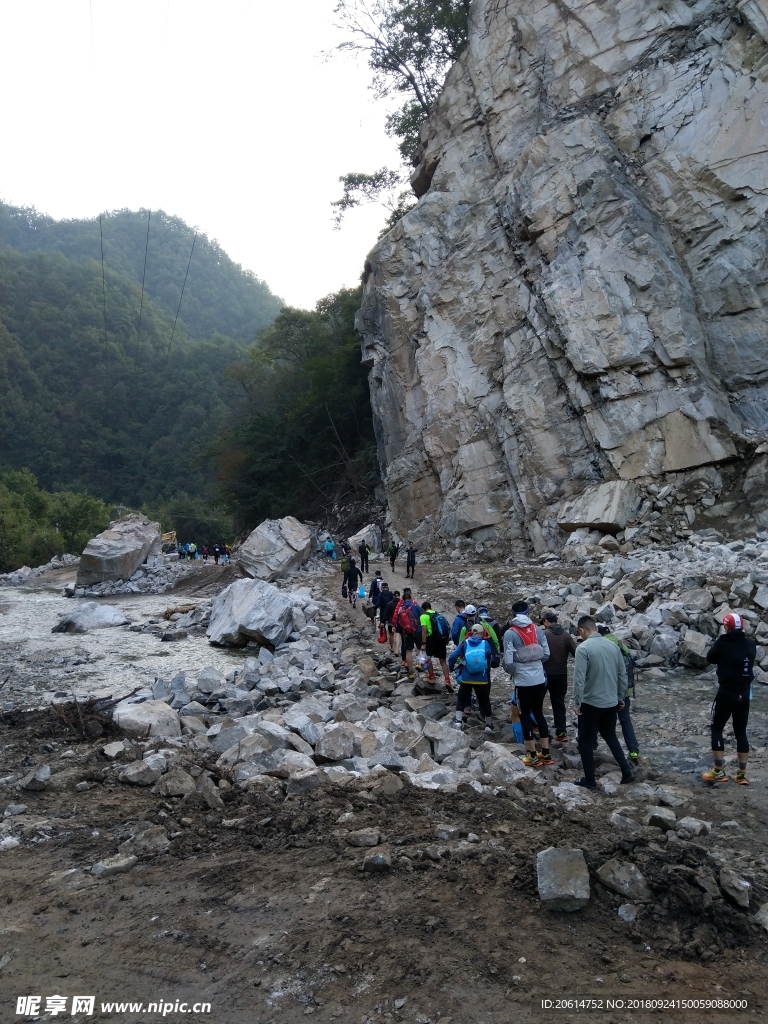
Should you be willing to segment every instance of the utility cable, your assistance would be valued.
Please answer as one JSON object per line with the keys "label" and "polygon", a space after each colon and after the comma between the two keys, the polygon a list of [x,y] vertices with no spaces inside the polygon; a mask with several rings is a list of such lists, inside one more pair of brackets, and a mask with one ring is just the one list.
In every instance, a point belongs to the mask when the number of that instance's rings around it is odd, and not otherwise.
{"label": "utility cable", "polygon": [[175,319],[165,361],[164,370],[167,365],[175,332],[187,279],[195,246],[197,234],[197,230],[195,230],[187,268],[186,271]]}
{"label": "utility cable", "polygon": [[137,362],[139,350],[141,329],[143,306],[148,248],[148,244],[150,227],[151,211],[149,209],[148,216],[143,272],[142,280],[141,293],[140,308],[138,324],[137,341],[135,356],[133,361]]}

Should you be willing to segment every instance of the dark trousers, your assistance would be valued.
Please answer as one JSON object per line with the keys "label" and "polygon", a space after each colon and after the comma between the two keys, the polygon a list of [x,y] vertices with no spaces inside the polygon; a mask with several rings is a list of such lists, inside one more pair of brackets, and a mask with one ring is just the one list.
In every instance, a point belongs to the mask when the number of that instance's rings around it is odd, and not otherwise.
{"label": "dark trousers", "polygon": [[566,709],[565,704],[568,684],[567,673],[551,674],[547,673],[547,688],[550,698],[554,722],[555,733],[567,732]]}
{"label": "dark trousers", "polygon": [[628,694],[624,699],[624,706],[618,712],[618,720],[621,727],[624,739],[628,752],[639,752],[639,747],[630,714],[631,700]]}
{"label": "dark trousers", "polygon": [[608,746],[624,776],[630,775],[631,771],[616,733],[617,707],[603,708],[581,703],[581,713],[578,717],[578,736],[577,741],[587,784],[594,786],[596,782],[595,775],[594,750],[597,748],[598,733]]}
{"label": "dark trousers", "polygon": [[747,695],[731,694],[727,692],[719,692],[712,706],[711,719],[712,750],[724,751],[723,730],[730,717],[737,745],[737,753],[749,753],[749,745],[747,737],[747,726],[749,714],[749,700]]}
{"label": "dark trousers", "polygon": [[368,556],[367,552],[363,553],[361,551],[360,556],[360,568],[362,572],[367,573],[369,570],[369,563]]}
{"label": "dark trousers", "polygon": [[529,740],[533,739],[532,718],[538,727],[540,739],[549,739],[548,724],[543,712],[543,703],[547,690],[546,682],[538,685],[517,687],[515,693],[524,739]]}
{"label": "dark trousers", "polygon": [[492,718],[492,711],[490,699],[490,685],[486,683],[461,682],[459,686],[457,698],[456,710],[462,712],[471,706],[471,698],[473,688],[477,697],[478,705],[482,714],[487,718]]}
{"label": "dark trousers", "polygon": [[406,576],[414,577],[415,571],[415,561],[411,562],[407,560],[406,563]]}

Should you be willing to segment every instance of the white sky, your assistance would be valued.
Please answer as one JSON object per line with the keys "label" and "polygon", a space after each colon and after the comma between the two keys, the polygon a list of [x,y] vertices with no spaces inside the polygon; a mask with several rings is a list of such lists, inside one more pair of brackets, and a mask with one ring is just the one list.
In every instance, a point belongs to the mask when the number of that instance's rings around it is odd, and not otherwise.
{"label": "white sky", "polygon": [[56,218],[93,216],[104,210],[146,207],[177,215],[218,241],[233,259],[260,276],[289,303],[307,307],[341,286],[354,286],[387,213],[379,206],[348,213],[340,232],[333,230],[330,201],[341,196],[339,176],[348,171],[372,171],[385,164],[397,166],[396,148],[384,132],[385,107],[368,90],[369,73],[363,62],[339,55],[328,62],[322,54],[341,40],[333,18],[333,0],[0,0],[0,93],[2,97],[0,196],[9,203],[32,206]]}

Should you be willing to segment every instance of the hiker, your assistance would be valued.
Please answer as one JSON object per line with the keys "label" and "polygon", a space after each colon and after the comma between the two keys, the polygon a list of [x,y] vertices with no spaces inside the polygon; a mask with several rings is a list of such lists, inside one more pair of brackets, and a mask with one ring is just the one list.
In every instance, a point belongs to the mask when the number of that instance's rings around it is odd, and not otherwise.
{"label": "hiker", "polygon": [[747,735],[747,727],[756,653],[756,640],[745,635],[741,616],[730,612],[721,621],[726,632],[717,637],[707,653],[707,661],[717,666],[718,690],[711,710],[711,728],[713,768],[701,775],[705,781],[715,783],[728,780],[724,768],[724,750],[723,729],[730,718],[736,740],[738,767],[735,776],[735,782],[740,785],[748,786],[747,769],[749,746]]}
{"label": "hiker", "polygon": [[596,788],[594,752],[597,746],[598,733],[606,742],[622,773],[621,783],[628,783],[635,779],[615,732],[618,711],[623,702],[622,697],[627,687],[626,669],[622,655],[617,645],[600,636],[595,621],[589,616],[583,616],[578,620],[577,627],[583,642],[578,646],[575,657],[573,701],[575,713],[578,717],[578,745],[585,775],[575,784],[591,789]]}
{"label": "hiker", "polygon": [[477,698],[479,708],[485,722],[485,733],[495,734],[490,697],[491,647],[484,637],[483,628],[479,623],[471,627],[469,635],[452,652],[448,660],[449,669],[456,670],[458,689],[454,726],[462,730],[471,713],[471,700],[473,691]]}
{"label": "hiker", "polygon": [[221,555],[221,547],[217,542],[213,547],[213,554],[214,562],[217,566],[219,563],[219,559]]}
{"label": "hiker", "polygon": [[325,540],[324,548],[325,556],[327,560],[334,560],[336,556],[335,548],[335,544],[330,536]]}
{"label": "hiker", "polygon": [[565,703],[568,685],[567,668],[569,656],[575,656],[577,647],[574,637],[559,624],[557,614],[553,611],[546,611],[541,618],[550,653],[548,658],[542,663],[546,678],[547,691],[550,697],[556,740],[563,743],[568,741]]}
{"label": "hiker", "polygon": [[[498,638],[485,606],[477,608],[473,605],[467,605],[464,612],[465,624],[459,633],[459,643],[466,638],[474,624],[482,625],[484,638],[488,641],[491,647],[491,667],[498,667],[500,663],[500,650]],[[482,618],[480,609],[484,611]]]}
{"label": "hiker", "polygon": [[370,585],[368,595],[371,602],[374,606],[378,608],[380,601],[380,595],[382,583],[383,583],[381,570],[376,570],[375,575]]}
{"label": "hiker", "polygon": [[400,601],[401,597],[400,591],[397,590],[390,592],[388,585],[382,586],[382,601],[380,607],[380,620],[386,626],[390,649],[395,656],[401,655],[400,636],[396,631],[392,620],[394,612]]}
{"label": "hiker", "polygon": [[349,543],[345,539],[341,545],[342,555],[348,559],[351,554],[352,549]]}
{"label": "hiker", "polygon": [[460,642],[461,632],[466,626],[466,614],[465,610],[466,606],[464,601],[457,599],[455,603],[456,614],[451,625],[451,638],[456,647]]}
{"label": "hiker", "polygon": [[[547,690],[546,678],[542,663],[551,655],[544,630],[533,623],[528,614],[530,610],[526,601],[519,601],[514,604],[509,628],[504,635],[504,668],[512,678],[515,688],[515,700],[519,713],[527,754],[521,759],[527,767],[551,766],[553,762],[549,749],[549,733],[548,724],[543,712],[543,703]],[[536,749],[532,718],[538,727],[541,747],[540,754]]]}
{"label": "hiker", "polygon": [[403,588],[402,597],[393,611],[392,621],[395,629],[399,634],[401,639],[401,656],[403,668],[407,670],[409,679],[415,679],[413,660],[413,652],[416,647],[422,647],[422,630],[420,621],[422,610],[418,604],[412,599],[412,594],[410,588]]}
{"label": "hiker", "polygon": [[415,550],[412,540],[408,545],[406,552],[406,577],[414,578],[416,561],[416,548]]}
{"label": "hiker", "polygon": [[207,563],[209,555],[209,549],[208,545],[204,545],[202,549],[202,559],[204,563]]}
{"label": "hiker", "polygon": [[369,570],[369,561],[370,549],[364,539],[359,545],[358,550],[360,557],[360,568],[366,574]]}
{"label": "hiker", "polygon": [[380,579],[380,576],[377,575],[372,584],[379,582],[379,588],[376,597],[379,622],[379,633],[378,642],[382,644],[386,643],[388,638],[387,634],[386,615],[391,596],[387,582]]}
{"label": "hiker", "polygon": [[450,637],[450,629],[446,617],[436,612],[429,601],[423,601],[422,606],[422,613],[420,619],[422,630],[422,645],[420,649],[425,652],[429,659],[428,668],[428,681],[434,681],[436,677],[432,663],[432,657],[437,659],[443,671],[445,688],[448,692],[452,692],[451,680],[447,660],[447,644]]}
{"label": "hiker", "polygon": [[355,608],[358,595],[358,586],[362,581],[363,578],[362,573],[357,566],[354,558],[350,556],[343,578],[343,587],[346,587],[348,602]]}
{"label": "hiker", "polygon": [[388,555],[392,572],[394,572],[396,559],[399,553],[400,546],[393,541],[392,540],[387,550],[387,555]]}
{"label": "hiker", "polygon": [[631,656],[630,648],[615,634],[611,630],[609,626],[602,624],[598,624],[598,633],[617,645],[622,655],[627,676],[627,689],[622,699],[623,705],[618,712],[618,720],[621,727],[624,740],[628,752],[629,762],[633,768],[639,765],[639,746],[630,714],[631,708],[630,689],[634,697],[634,666]]}

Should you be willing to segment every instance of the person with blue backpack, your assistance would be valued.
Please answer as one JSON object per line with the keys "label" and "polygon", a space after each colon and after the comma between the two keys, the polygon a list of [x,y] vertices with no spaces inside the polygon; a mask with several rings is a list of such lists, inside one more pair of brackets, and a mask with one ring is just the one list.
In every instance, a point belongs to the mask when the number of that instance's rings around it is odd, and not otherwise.
{"label": "person with blue backpack", "polygon": [[450,637],[450,627],[446,617],[433,609],[430,602],[425,600],[421,604],[422,612],[420,619],[422,630],[422,644],[421,648],[429,659],[428,668],[428,681],[433,682],[436,678],[431,658],[437,658],[443,671],[445,688],[449,692],[453,692],[447,660],[447,644]]}
{"label": "person with blue backpack", "polygon": [[448,660],[448,664],[451,670],[456,669],[456,677],[459,684],[454,726],[462,730],[471,713],[471,701],[473,690],[476,695],[480,711],[485,721],[485,733],[495,734],[490,699],[491,645],[484,637],[483,625],[475,624],[471,629],[468,635],[451,654]]}

